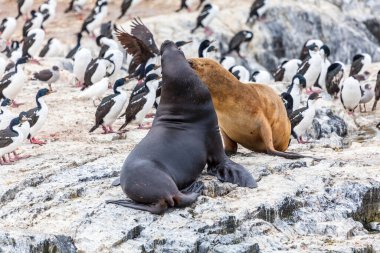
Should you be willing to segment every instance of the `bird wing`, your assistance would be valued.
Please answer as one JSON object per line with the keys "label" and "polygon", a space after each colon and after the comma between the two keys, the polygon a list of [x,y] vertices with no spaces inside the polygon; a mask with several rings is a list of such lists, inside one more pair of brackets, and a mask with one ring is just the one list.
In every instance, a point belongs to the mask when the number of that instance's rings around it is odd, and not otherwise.
{"label": "bird wing", "polygon": [[308,56],[303,62],[299,68],[298,70],[298,74],[305,75],[305,74],[309,68],[310,67],[310,63],[309,62],[310,56]]}
{"label": "bird wing", "polygon": [[0,148],[3,148],[9,145],[13,142],[12,137],[15,137],[19,135],[13,131],[12,131],[9,127],[5,129],[0,131]]}
{"label": "bird wing", "polygon": [[309,56],[309,48],[308,50],[307,45],[308,41],[307,40],[304,44],[302,49],[300,55],[299,59],[303,61],[304,60]]}
{"label": "bird wing", "polygon": [[236,34],[231,40],[229,44],[229,51],[231,52],[233,50],[238,48],[243,41],[244,43],[245,38],[244,34],[240,32]]}
{"label": "bird wing", "polygon": [[146,102],[147,101],[145,97],[146,93],[142,93],[135,96],[130,100],[128,105],[124,114],[125,116],[125,122],[121,128],[119,129],[122,129],[133,120],[134,120],[137,114],[144,106],[144,105]]}
{"label": "bird wing", "polygon": [[136,84],[136,85],[132,92],[130,97],[130,101],[136,96],[140,94],[148,92],[147,88],[144,83],[140,83],[142,84]]}
{"label": "bird wing", "polygon": [[30,127],[32,127],[37,123],[39,116],[37,115],[38,111],[38,110],[37,106],[36,108],[31,109],[26,112],[27,116],[30,120],[29,121]]}
{"label": "bird wing", "polygon": [[84,83],[85,87],[91,86],[93,84],[91,80],[92,77],[98,66],[97,60],[99,60],[96,58],[94,59],[92,59],[92,60],[87,67],[85,73],[84,79]]}
{"label": "bird wing", "polygon": [[22,54],[23,56],[27,56],[28,55],[28,51],[31,46],[32,46],[35,41],[35,39],[36,33],[34,33],[26,37],[26,40],[25,38],[22,50]]}
{"label": "bird wing", "polygon": [[307,110],[307,107],[303,107],[303,108],[298,109],[292,112],[289,117],[291,122],[291,127],[292,129],[296,126],[302,121],[303,117],[303,112]]}
{"label": "bird wing", "polygon": [[39,80],[42,81],[47,81],[52,78],[53,74],[51,70],[47,69],[43,70],[39,72],[34,73],[34,77]]}
{"label": "bird wing", "polygon": [[358,74],[361,70],[363,66],[362,59],[363,61],[364,57],[363,55],[356,55],[355,57],[354,55],[353,63],[352,63],[349,76],[352,76]]}
{"label": "bird wing", "polygon": [[39,54],[39,57],[45,57],[49,50],[50,44],[52,39],[49,39],[48,41]]}
{"label": "bird wing", "polygon": [[13,71],[8,73],[2,78],[2,80],[0,82],[0,98],[4,98],[3,91],[6,88],[11,84],[11,79],[10,79],[13,74],[15,74],[15,72]]}
{"label": "bird wing", "polygon": [[106,115],[108,114],[115,102],[113,99],[118,94],[112,94],[102,99],[102,100],[98,107],[95,115],[96,119],[96,124],[101,124],[101,122]]}
{"label": "bird wing", "polygon": [[127,52],[129,54],[133,56],[132,62],[133,61],[136,67],[141,64],[145,64],[150,58],[154,57],[154,55],[149,47],[140,39],[135,36],[128,33],[124,30],[120,30],[119,28],[115,28],[116,36],[123,47]]}
{"label": "bird wing", "polygon": [[146,46],[148,46],[152,53],[157,54],[159,54],[159,50],[155,42],[153,35],[150,31],[143,23],[140,18],[136,18],[132,21],[131,30],[131,34],[142,41]]}
{"label": "bird wing", "polygon": [[213,6],[209,5],[206,4],[203,8],[201,12],[197,18],[197,24],[199,24],[200,25],[205,18],[209,15],[209,11],[212,7]]}
{"label": "bird wing", "polygon": [[339,92],[339,85],[343,77],[343,69],[342,69],[340,64],[336,63],[333,63],[333,64],[329,66],[327,71],[326,78],[326,88],[329,94],[332,95],[338,92]]}

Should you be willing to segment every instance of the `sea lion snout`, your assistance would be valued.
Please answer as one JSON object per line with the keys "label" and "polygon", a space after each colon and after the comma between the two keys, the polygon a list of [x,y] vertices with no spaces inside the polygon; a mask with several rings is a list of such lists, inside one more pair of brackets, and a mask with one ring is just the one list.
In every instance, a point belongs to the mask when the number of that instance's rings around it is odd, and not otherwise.
{"label": "sea lion snout", "polygon": [[165,40],[162,44],[160,50],[160,55],[161,55],[163,54],[165,49],[169,46],[173,46],[176,47],[175,43],[174,42],[169,40]]}

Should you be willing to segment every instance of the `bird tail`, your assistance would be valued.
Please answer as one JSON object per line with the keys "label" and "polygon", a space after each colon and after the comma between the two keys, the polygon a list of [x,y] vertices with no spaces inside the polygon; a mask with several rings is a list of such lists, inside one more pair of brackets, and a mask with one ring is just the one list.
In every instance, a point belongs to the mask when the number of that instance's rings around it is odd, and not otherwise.
{"label": "bird tail", "polygon": [[99,124],[95,124],[89,131],[89,133],[91,133],[96,130],[99,126]]}
{"label": "bird tail", "polygon": [[125,122],[119,129],[119,131],[123,130],[127,125],[127,122]]}

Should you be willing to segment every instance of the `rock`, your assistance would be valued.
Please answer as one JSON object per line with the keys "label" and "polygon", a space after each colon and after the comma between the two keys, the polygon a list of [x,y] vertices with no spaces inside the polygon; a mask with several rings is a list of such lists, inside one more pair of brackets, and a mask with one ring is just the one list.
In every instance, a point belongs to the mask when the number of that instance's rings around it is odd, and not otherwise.
{"label": "rock", "polygon": [[348,132],[347,125],[343,119],[336,115],[329,109],[322,109],[316,111],[316,115],[313,121],[312,129],[308,132],[313,139],[330,138],[333,134],[340,137],[345,137]]}

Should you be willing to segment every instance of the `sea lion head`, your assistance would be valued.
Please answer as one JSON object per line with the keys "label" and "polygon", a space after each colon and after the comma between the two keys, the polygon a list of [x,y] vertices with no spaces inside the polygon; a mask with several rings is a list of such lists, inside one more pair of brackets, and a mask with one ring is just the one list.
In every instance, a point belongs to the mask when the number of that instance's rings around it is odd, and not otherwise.
{"label": "sea lion head", "polygon": [[175,42],[168,40],[167,40],[163,42],[160,49],[160,55],[163,57],[169,54],[170,54],[170,56],[176,55],[181,56],[183,57],[181,58],[185,58],[185,56],[182,50],[177,46]]}
{"label": "sea lion head", "polygon": [[198,75],[199,76],[204,76],[211,73],[211,71],[217,71],[221,68],[220,64],[213,60],[208,58],[191,58],[193,59],[189,59],[188,61],[191,67]]}

